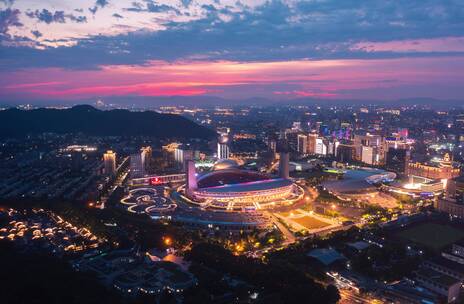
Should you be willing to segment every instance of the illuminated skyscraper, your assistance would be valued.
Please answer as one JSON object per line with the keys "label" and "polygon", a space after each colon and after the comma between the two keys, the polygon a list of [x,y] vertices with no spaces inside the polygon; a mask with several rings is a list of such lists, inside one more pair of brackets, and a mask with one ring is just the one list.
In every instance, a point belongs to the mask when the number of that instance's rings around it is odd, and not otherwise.
{"label": "illuminated skyscraper", "polygon": [[149,146],[145,147],[142,147],[141,150],[141,155],[144,168],[144,175],[150,167],[152,158],[152,148]]}
{"label": "illuminated skyscraper", "polygon": [[276,151],[277,145],[277,141],[274,139],[269,139],[268,142],[268,146],[269,150],[275,153]]}
{"label": "illuminated skyscraper", "polygon": [[187,194],[189,194],[189,195],[198,188],[197,184],[196,173],[195,164],[193,160],[188,160],[187,163]]}
{"label": "illuminated skyscraper", "polygon": [[144,158],[142,153],[134,153],[136,154],[131,154],[130,159],[130,172],[131,178],[138,178],[143,177],[145,173],[144,162]]}
{"label": "illuminated skyscraper", "polygon": [[111,150],[109,150],[103,155],[104,165],[104,174],[109,175],[114,175],[116,171],[116,153]]}
{"label": "illuminated skyscraper", "polygon": [[318,135],[314,133],[310,133],[308,136],[308,144],[307,153],[310,154],[315,154],[316,152],[316,142]]}
{"label": "illuminated skyscraper", "polygon": [[297,149],[299,153],[304,155],[307,154],[308,142],[308,138],[307,136],[303,134],[299,134],[297,138]]}
{"label": "illuminated skyscraper", "polygon": [[218,141],[217,148],[217,155],[218,159],[228,159],[230,154],[228,144],[227,146],[228,141],[228,137],[226,136],[221,136]]}
{"label": "illuminated skyscraper", "polygon": [[316,138],[316,141],[315,154],[322,155],[324,156],[328,154],[327,153],[328,148],[326,143],[323,138],[318,138],[320,137]]}
{"label": "illuminated skyscraper", "polygon": [[409,163],[410,157],[410,151],[406,149],[401,149],[389,148],[389,149],[386,154],[386,168],[389,170],[400,173],[404,173],[406,169],[407,164]]}
{"label": "illuminated skyscraper", "polygon": [[362,146],[361,161],[364,163],[371,165],[378,165],[380,160],[380,156],[378,152],[378,148],[377,147],[367,146]]}

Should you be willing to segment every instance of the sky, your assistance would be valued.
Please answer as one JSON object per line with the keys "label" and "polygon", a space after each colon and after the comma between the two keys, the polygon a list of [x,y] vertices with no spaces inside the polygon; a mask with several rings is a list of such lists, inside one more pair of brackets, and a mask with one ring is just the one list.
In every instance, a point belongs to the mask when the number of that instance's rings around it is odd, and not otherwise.
{"label": "sky", "polygon": [[135,100],[142,97],[156,102],[159,97],[215,96],[232,100],[240,100],[257,97],[277,101],[298,98],[380,100],[390,100],[422,97],[451,100],[462,100],[464,95],[464,0],[277,0],[273,1],[255,0],[169,1],[137,0],[0,0],[0,103],[77,102],[84,100]]}

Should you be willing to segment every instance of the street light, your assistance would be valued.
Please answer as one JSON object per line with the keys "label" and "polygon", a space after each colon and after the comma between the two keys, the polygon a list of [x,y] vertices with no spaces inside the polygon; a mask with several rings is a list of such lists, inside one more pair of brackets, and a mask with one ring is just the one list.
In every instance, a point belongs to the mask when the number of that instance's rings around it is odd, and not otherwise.
{"label": "street light", "polygon": [[172,243],[172,239],[169,237],[165,237],[164,239],[164,243],[166,246],[170,246]]}

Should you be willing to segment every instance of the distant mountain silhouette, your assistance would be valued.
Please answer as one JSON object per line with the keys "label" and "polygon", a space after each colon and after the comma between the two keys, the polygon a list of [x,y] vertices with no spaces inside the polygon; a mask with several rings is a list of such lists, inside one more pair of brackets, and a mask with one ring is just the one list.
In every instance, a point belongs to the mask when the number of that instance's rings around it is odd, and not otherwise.
{"label": "distant mountain silhouette", "polygon": [[68,109],[48,109],[42,108],[28,111],[12,108],[0,112],[0,137],[13,137],[46,132],[50,132],[62,134],[67,133],[83,133],[89,135],[94,135],[103,136],[108,135],[112,136],[125,135],[141,135],[154,136],[160,138],[197,138],[208,139],[213,138],[217,135],[214,131],[199,125],[179,115],[167,114],[161,114],[153,111],[133,112],[126,110],[120,110],[102,111],[87,105],[81,105]]}
{"label": "distant mountain silhouette", "polygon": [[[308,97],[292,98],[275,98],[255,97],[236,99],[230,99],[213,96],[202,95],[200,96],[171,96],[167,97],[147,96],[111,96],[107,101],[113,104],[131,106],[135,106],[141,108],[152,108],[154,105],[159,106],[163,105],[166,106],[180,105],[189,106],[224,106],[228,107],[237,106],[248,106],[252,105],[263,106],[307,105],[332,106],[354,106],[372,105],[383,106],[396,106],[427,105],[434,108],[449,107],[458,107],[462,108],[463,100],[455,100],[424,98],[419,97],[403,99],[387,99],[383,100],[363,99],[329,99]],[[80,101],[84,104],[92,104],[96,101],[92,99]],[[49,104],[45,99],[41,104]]]}

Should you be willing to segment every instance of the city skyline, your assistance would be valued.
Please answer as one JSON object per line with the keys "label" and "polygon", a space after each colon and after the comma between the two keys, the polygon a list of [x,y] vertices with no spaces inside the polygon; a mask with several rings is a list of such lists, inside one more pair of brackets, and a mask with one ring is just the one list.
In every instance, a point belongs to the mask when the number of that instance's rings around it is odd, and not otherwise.
{"label": "city skyline", "polygon": [[463,93],[464,43],[464,5],[456,1],[411,1],[404,3],[377,1],[366,3],[355,1],[341,3],[336,1],[147,1],[118,1],[42,2],[0,1],[0,68],[0,97],[3,104],[28,103],[74,103],[102,100],[106,102],[132,101],[137,104],[141,99],[156,106],[160,98],[219,97],[236,101],[256,97],[278,102],[299,98],[337,100],[391,100],[421,97],[451,100],[459,100]]}
{"label": "city skyline", "polygon": [[0,303],[165,304],[289,304],[310,302],[323,304],[464,303],[464,0],[59,0],[0,0],[0,263]]}

